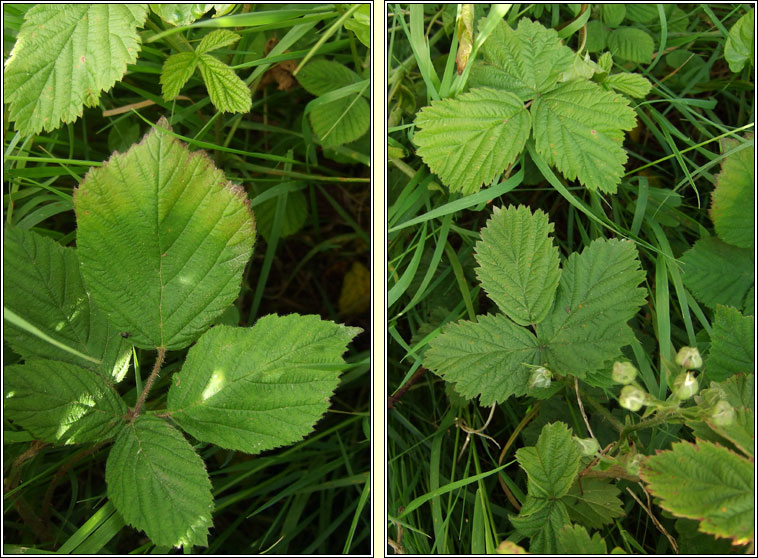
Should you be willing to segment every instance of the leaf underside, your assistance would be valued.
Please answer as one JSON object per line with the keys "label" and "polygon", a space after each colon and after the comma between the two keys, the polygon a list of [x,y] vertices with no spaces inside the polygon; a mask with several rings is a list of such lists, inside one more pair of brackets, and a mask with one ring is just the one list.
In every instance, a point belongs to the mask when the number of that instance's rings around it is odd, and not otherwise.
{"label": "leaf underside", "polygon": [[105,314],[99,310],[86,291],[79,269],[79,262],[75,249],[62,246],[50,238],[9,225],[5,230],[3,258],[4,268],[4,306],[53,339],[83,354],[101,361],[99,365],[60,348],[6,321],[4,325],[4,337],[11,347],[26,360],[35,359],[59,360],[98,371],[104,377],[116,382],[124,378],[130,361],[131,349],[129,344],[108,321]]}
{"label": "leaf underside", "polygon": [[104,440],[112,437],[127,411],[126,405],[116,392],[105,379],[89,370],[64,362],[52,360],[31,360],[24,364],[5,367],[4,373],[4,415],[33,434],[36,438],[50,443],[72,444]]}
{"label": "leaf underside", "polygon": [[589,189],[615,193],[623,171],[627,156],[621,145],[624,137],[623,130],[631,130],[636,124],[635,114],[624,97],[602,89],[598,84],[584,80],[577,80],[561,84],[533,102],[532,111],[535,143],[538,151],[546,160],[570,180],[577,179]]}
{"label": "leaf underside", "polygon": [[10,104],[9,116],[21,134],[27,136],[56,129],[62,123],[72,122],[81,115],[84,106],[96,106],[102,91],[110,89],[126,72],[127,64],[135,62],[140,48],[140,39],[136,29],[142,26],[147,15],[147,6],[139,4],[38,4],[29,9],[5,68],[4,77],[4,102]]}
{"label": "leaf underside", "polygon": [[477,317],[477,322],[462,321],[444,327],[441,334],[432,340],[424,356],[424,365],[448,381],[455,383],[456,391],[469,399],[479,396],[481,406],[487,406],[502,402],[512,395],[523,395],[527,393],[531,370],[523,364],[538,364],[538,341],[529,330],[517,325],[503,315],[486,315]]}
{"label": "leaf underside", "polygon": [[646,460],[641,469],[641,476],[654,496],[661,499],[661,507],[679,517],[683,517],[700,520],[700,531],[720,537],[732,539],[734,544],[746,544],[754,540],[754,527],[753,523],[755,502],[754,464],[725,448],[700,439],[696,444],[684,442],[674,443],[671,450],[659,452]]}
{"label": "leaf underside", "polygon": [[312,431],[315,424],[327,410],[330,397],[338,384],[340,371],[345,366],[342,356],[348,343],[361,330],[322,320],[317,316],[301,316],[293,314],[285,316],[268,315],[262,318],[251,328],[215,327],[202,336],[190,350],[181,372],[175,375],[168,397],[168,409],[174,421],[196,438],[226,448],[255,453],[296,442]]}
{"label": "leaf underside", "polygon": [[558,249],[554,246],[550,237],[553,227],[545,213],[538,209],[533,215],[527,207],[495,208],[492,216],[481,233],[481,240],[476,244],[477,276],[487,294],[505,314],[519,325],[539,324],[547,315],[553,303],[560,276]]}
{"label": "leaf underside", "polygon": [[513,162],[522,150],[530,134],[531,118],[520,99],[511,93],[488,88],[478,88],[454,98],[436,101],[421,110],[416,117],[416,131],[414,141],[418,147],[417,152],[433,172],[454,192],[469,194],[479,191],[483,184],[487,185]]}
{"label": "leaf underside", "polygon": [[195,340],[238,295],[243,270],[251,254],[255,235],[254,223],[245,192],[227,180],[203,152],[191,153],[167,132],[167,122],[163,118],[154,130],[125,154],[116,154],[100,168],[90,171],[74,194],[74,204],[77,216],[77,241],[82,274],[93,297],[119,331],[130,332],[130,342],[141,348],[165,347],[170,350],[181,349]]}
{"label": "leaf underside", "polygon": [[145,532],[155,545],[172,547],[183,545],[207,546],[207,535],[212,524],[213,500],[210,481],[203,461],[182,434],[163,420],[156,417],[140,416],[134,422],[124,426],[109,454],[106,465],[106,480],[108,487],[108,496],[128,524]]}

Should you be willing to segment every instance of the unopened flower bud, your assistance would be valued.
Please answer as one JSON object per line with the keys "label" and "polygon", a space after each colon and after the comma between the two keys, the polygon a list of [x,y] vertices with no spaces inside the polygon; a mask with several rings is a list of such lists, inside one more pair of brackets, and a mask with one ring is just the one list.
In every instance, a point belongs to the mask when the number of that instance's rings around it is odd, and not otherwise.
{"label": "unopened flower bud", "polygon": [[551,371],[543,367],[537,367],[530,376],[529,387],[531,389],[537,388],[542,389],[550,387],[551,383]]}
{"label": "unopened flower bud", "polygon": [[639,468],[645,458],[642,454],[636,454],[633,458],[628,461],[626,468],[628,473],[635,476],[639,476]]}
{"label": "unopened flower bud", "polygon": [[735,416],[735,409],[726,401],[721,400],[717,403],[711,411],[710,416],[710,421],[716,426],[723,427],[728,426],[734,422]]}
{"label": "unopened flower bud", "polygon": [[579,445],[581,449],[582,455],[587,456],[591,456],[596,454],[600,449],[599,443],[596,439],[592,438],[581,438],[574,436],[573,438]]}
{"label": "unopened flower bud", "polygon": [[627,385],[622,388],[619,398],[619,402],[622,407],[631,411],[639,411],[647,399],[647,394],[641,389],[635,386]]}
{"label": "unopened flower bud", "polygon": [[629,362],[620,362],[616,361],[613,366],[612,375],[614,382],[626,385],[632,383],[636,377],[637,373],[636,367]]}
{"label": "unopened flower bud", "polygon": [[688,399],[697,393],[699,388],[699,384],[693,373],[691,371],[687,371],[680,374],[674,379],[673,393],[676,398],[680,400],[684,400]]}
{"label": "unopened flower bud", "polygon": [[688,369],[697,369],[701,367],[703,363],[702,358],[697,348],[684,346],[680,349],[676,356],[676,363],[681,366]]}

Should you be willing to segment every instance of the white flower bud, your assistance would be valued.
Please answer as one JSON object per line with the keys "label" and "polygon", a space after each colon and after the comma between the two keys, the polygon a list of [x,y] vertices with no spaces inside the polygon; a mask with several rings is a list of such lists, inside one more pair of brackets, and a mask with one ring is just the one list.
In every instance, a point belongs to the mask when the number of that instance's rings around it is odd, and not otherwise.
{"label": "white flower bud", "polygon": [[573,439],[579,444],[583,456],[593,456],[601,449],[597,440],[593,438],[580,438],[573,435]]}
{"label": "white flower bud", "polygon": [[550,387],[551,383],[551,371],[543,367],[537,367],[533,372],[530,377],[529,384],[530,389],[538,388],[542,389]]}
{"label": "white flower bud", "polygon": [[645,403],[647,399],[647,394],[641,389],[635,386],[627,385],[623,387],[619,396],[619,402],[622,407],[631,411],[638,411]]}
{"label": "white flower bud", "polygon": [[688,369],[697,369],[701,367],[703,363],[702,358],[697,348],[684,346],[680,349],[676,356],[676,363],[681,366]]}
{"label": "white flower bud", "polygon": [[629,362],[620,362],[616,361],[613,366],[612,375],[614,382],[626,385],[632,383],[636,377],[637,373],[636,367]]}
{"label": "white flower bud", "polygon": [[699,384],[693,373],[690,371],[686,371],[686,372],[679,374],[674,381],[673,393],[676,398],[680,400],[684,400],[688,399],[697,393],[699,388]]}
{"label": "white flower bud", "polygon": [[636,454],[632,459],[627,462],[626,468],[628,473],[635,476],[639,476],[639,468],[645,458],[642,454]]}
{"label": "white flower bud", "polygon": [[728,426],[734,422],[735,416],[735,409],[726,401],[721,400],[717,403],[711,411],[710,416],[710,422],[717,426],[722,427]]}

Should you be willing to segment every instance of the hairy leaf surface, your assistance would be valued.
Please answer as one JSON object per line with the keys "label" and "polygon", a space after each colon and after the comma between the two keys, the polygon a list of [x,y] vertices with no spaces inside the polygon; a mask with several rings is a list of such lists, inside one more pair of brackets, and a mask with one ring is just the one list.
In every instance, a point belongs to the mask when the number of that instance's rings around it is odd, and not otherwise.
{"label": "hairy leaf surface", "polygon": [[252,98],[250,90],[231,68],[210,54],[199,54],[198,65],[212,103],[217,109],[223,112],[240,113],[246,113],[250,111],[252,104]]}
{"label": "hairy leaf surface", "polygon": [[749,373],[755,371],[754,320],[753,316],[744,316],[736,309],[732,307],[717,305],[713,325],[713,333],[711,339],[711,347],[705,362],[705,370],[709,379],[716,381],[720,381],[739,373]]}
{"label": "hairy leaf surface", "polygon": [[[754,245],[755,223],[755,172],[754,147],[750,146],[726,157],[722,162],[721,171],[716,178],[716,186],[712,194],[710,213],[718,237],[726,243],[743,248],[752,249]],[[731,150],[739,145],[739,141],[723,139],[723,151]],[[749,134],[745,139],[752,140],[753,136]]]}
{"label": "hairy leaf surface", "polygon": [[127,523],[145,532],[154,544],[161,546],[199,545],[207,547],[207,535],[212,522],[213,500],[210,481],[203,461],[179,431],[158,417],[140,416],[135,421],[124,426],[109,454],[106,465],[106,477],[109,498]]}
{"label": "hairy leaf surface", "polygon": [[577,179],[591,190],[615,193],[623,171],[627,156],[621,145],[623,138],[623,130],[631,130],[635,125],[636,119],[635,114],[624,97],[605,90],[595,83],[583,80],[577,80],[561,84],[551,91],[535,100],[531,109],[532,113],[536,148],[549,164],[553,165],[570,180]]}
{"label": "hairy leaf surface", "polygon": [[683,282],[696,298],[709,307],[714,308],[719,304],[741,308],[748,292],[754,284],[754,253],[750,250],[736,247],[722,241],[715,237],[705,237],[697,241],[680,259],[683,269]]}
{"label": "hairy leaf surface", "polygon": [[522,150],[530,134],[531,118],[521,101],[513,93],[480,87],[456,98],[436,101],[421,110],[416,117],[417,130],[414,136],[414,141],[418,147],[417,152],[428,166],[454,192],[470,194],[479,190],[483,183],[488,184],[511,164]]}
{"label": "hairy leaf surface", "polygon": [[66,362],[51,360],[31,360],[24,364],[8,366],[4,371],[4,412],[6,417],[33,434],[36,438],[50,443],[73,444],[104,440],[113,436],[127,411],[126,405],[110,384],[102,377],[88,370]]}
{"label": "hairy leaf surface", "polygon": [[547,214],[539,210],[533,214],[526,206],[515,207],[511,206],[505,209],[496,207],[486,227],[481,231],[481,240],[476,244],[477,276],[488,295],[507,316],[520,325],[538,324],[546,317],[553,303],[560,276],[558,250],[549,236],[553,231],[553,224],[549,222]]}
{"label": "hairy leaf surface", "polygon": [[168,397],[168,409],[173,419],[185,430],[199,440],[215,443],[221,447],[255,453],[296,442],[312,431],[313,427],[326,411],[332,394],[338,384],[340,371],[345,367],[342,357],[347,345],[361,330],[333,323],[312,315],[304,316],[293,314],[285,316],[270,315],[262,318],[251,328],[216,327],[204,334],[190,350],[181,372],[175,375]]}
{"label": "hairy leaf surface", "polygon": [[677,516],[700,520],[700,531],[720,537],[729,538],[736,544],[746,544],[754,539],[754,526],[753,522],[755,502],[754,464],[721,446],[701,440],[696,444],[681,442],[673,444],[671,450],[664,451],[648,458],[641,468],[640,474],[652,494],[661,500],[661,507]]}
{"label": "hairy leaf surface", "polygon": [[497,26],[482,47],[481,53],[483,60],[476,63],[472,68],[469,78],[469,86],[474,87],[492,87],[514,93],[521,101],[526,101],[550,90],[557,82],[560,75],[572,65],[574,54],[570,49],[562,44],[556,30],[546,28],[539,23],[521,19],[515,31],[504,22]]}
{"label": "hairy leaf surface", "polygon": [[124,378],[130,361],[130,345],[108,321],[105,314],[98,309],[86,290],[79,269],[79,262],[75,249],[62,246],[53,240],[33,232],[9,226],[5,230],[3,259],[4,269],[4,306],[18,315],[51,339],[101,362],[97,364],[63,349],[6,321],[4,325],[4,338],[15,351],[26,359],[48,359],[59,360],[98,371],[104,377],[117,382]]}
{"label": "hairy leaf surface", "polygon": [[563,270],[553,312],[537,328],[538,336],[550,369],[563,375],[571,374],[584,379],[591,371],[606,370],[606,375],[610,375],[611,367],[604,364],[620,355],[621,348],[631,342],[633,333],[627,323],[645,302],[645,290],[638,287],[644,277],[634,244],[630,241],[598,239],[594,241],[579,254],[575,253],[569,257]]}
{"label": "hairy leaf surface", "polygon": [[4,102],[9,104],[9,116],[21,134],[27,136],[56,129],[62,123],[72,122],[81,115],[84,106],[96,106],[101,92],[110,88],[125,74],[128,64],[136,61],[141,46],[137,28],[142,26],[147,15],[147,7],[142,4],[38,4],[28,10],[11,54],[6,63],[4,75]]}
{"label": "hairy leaf surface", "polygon": [[78,224],[77,239],[82,274],[93,297],[119,331],[130,332],[130,342],[141,348],[165,347],[170,350],[180,349],[193,342],[238,295],[243,270],[251,254],[255,233],[254,221],[244,191],[227,180],[203,152],[190,153],[183,144],[169,135],[167,122],[162,119],[154,130],[125,154],[116,154],[100,168],[91,170],[73,195]]}
{"label": "hairy leaf surface", "polygon": [[561,498],[567,493],[578,476],[581,453],[579,446],[572,438],[570,429],[562,421],[543,426],[536,446],[520,448],[516,453],[516,457],[520,465],[527,474],[528,479],[527,488],[529,494],[536,498],[555,500]]}
{"label": "hairy leaf surface", "polygon": [[502,402],[512,395],[523,395],[527,393],[531,370],[523,364],[537,364],[538,341],[530,331],[515,324],[503,315],[478,316],[478,322],[461,321],[444,327],[441,334],[432,340],[424,356],[424,365],[448,381],[455,383],[456,391],[469,399],[479,396],[481,405],[486,406]]}
{"label": "hairy leaf surface", "polygon": [[[331,147],[351,142],[363,136],[370,128],[370,106],[360,93],[351,93],[343,97],[319,105],[309,112],[309,117],[313,130],[323,146]],[[363,81],[360,76],[345,66],[336,62],[317,58],[304,66],[297,76],[299,83],[311,94],[320,96]]]}

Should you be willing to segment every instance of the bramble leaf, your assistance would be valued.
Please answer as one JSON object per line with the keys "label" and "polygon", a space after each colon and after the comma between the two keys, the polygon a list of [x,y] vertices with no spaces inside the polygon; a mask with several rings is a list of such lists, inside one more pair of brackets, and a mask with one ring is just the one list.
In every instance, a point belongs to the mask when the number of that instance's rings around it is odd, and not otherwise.
{"label": "bramble leaf", "polygon": [[751,8],[748,12],[739,19],[731,28],[725,44],[724,52],[724,56],[732,72],[740,72],[747,62],[754,67],[754,51],[755,9]]}
{"label": "bramble leaf", "polygon": [[624,4],[616,3],[614,4],[601,4],[600,6],[601,16],[604,23],[611,27],[618,27],[622,22],[626,16],[626,7]]}
{"label": "bramble leaf", "polygon": [[455,98],[436,101],[421,110],[416,117],[417,130],[414,136],[414,143],[419,146],[417,152],[432,171],[454,192],[469,194],[479,191],[483,183],[487,185],[513,162],[522,150],[530,134],[531,118],[521,101],[513,93],[487,88],[472,90]]}
{"label": "bramble leaf", "polygon": [[743,316],[736,308],[718,305],[716,307],[710,351],[705,361],[705,369],[708,379],[716,381],[722,381],[735,374],[755,372],[754,329],[754,318],[750,316]]}
{"label": "bramble leaf", "polygon": [[491,87],[513,93],[522,101],[526,101],[550,90],[558,81],[560,75],[572,65],[575,55],[570,49],[562,44],[556,30],[546,28],[539,23],[521,19],[515,31],[504,22],[497,26],[484,44],[481,50],[482,60],[477,61],[472,68],[468,82],[471,87]]}
{"label": "bramble leaf", "polygon": [[456,391],[469,399],[479,396],[481,406],[487,406],[502,402],[512,395],[523,395],[527,393],[531,371],[525,364],[538,364],[537,355],[539,349],[537,340],[528,329],[518,326],[503,315],[486,315],[477,317],[478,322],[461,321],[444,327],[441,334],[432,340],[424,356],[424,366],[441,376],[447,381],[455,383]]}
{"label": "bramble leaf", "polygon": [[210,54],[200,54],[198,60],[198,65],[212,103],[217,109],[223,112],[240,113],[246,113],[250,111],[252,104],[252,98],[250,90],[231,68]]}
{"label": "bramble leaf", "polygon": [[652,59],[655,46],[652,37],[647,33],[641,29],[630,27],[621,27],[608,34],[607,44],[610,51],[615,58],[641,63],[650,63]]}
{"label": "bramble leaf", "polygon": [[176,98],[182,88],[192,76],[196,68],[198,61],[196,54],[192,52],[181,52],[169,56],[164,63],[161,72],[160,82],[162,86],[162,95],[165,100],[171,100]]}
{"label": "bramble leaf", "polygon": [[163,347],[173,350],[185,347],[195,340],[238,295],[243,270],[251,254],[255,233],[254,221],[244,191],[227,180],[203,152],[190,153],[182,143],[172,137],[166,119],[161,119],[156,127],[126,153],[113,155],[101,168],[91,170],[73,194],[78,226],[77,241],[82,275],[95,300],[119,331],[130,332],[130,342],[141,348]]}
{"label": "bramble leaf", "polygon": [[553,229],[553,224],[549,222],[546,214],[539,210],[533,214],[525,206],[511,207],[503,209],[496,207],[485,228],[481,230],[481,240],[476,244],[477,276],[487,294],[505,314],[519,325],[539,324],[547,315],[553,303],[560,276],[558,250],[549,236]]}
{"label": "bramble leaf", "polygon": [[194,51],[198,56],[226,46],[232,45],[240,39],[240,35],[225,29],[218,29],[212,31],[203,37],[201,41]]}
{"label": "bramble leaf", "polygon": [[589,189],[615,193],[622,174],[627,155],[621,145],[623,138],[623,130],[631,130],[636,124],[635,112],[628,105],[628,99],[604,90],[597,84],[583,80],[576,80],[559,85],[548,93],[536,99],[531,109],[536,147],[549,164],[553,165],[570,180],[577,178]]}
{"label": "bramble leaf", "polygon": [[111,88],[126,72],[127,64],[135,62],[140,48],[140,39],[136,29],[142,26],[147,15],[147,6],[139,4],[38,4],[28,10],[11,54],[6,63],[4,75],[4,102],[9,104],[9,117],[22,135],[27,136],[56,129],[62,123],[74,122],[81,114],[84,106],[97,106],[100,93]]}
{"label": "bramble leaf", "polygon": [[619,518],[624,516],[623,502],[618,498],[620,490],[606,479],[598,478],[583,478],[580,485],[576,482],[562,500],[566,506],[571,520],[591,528],[600,529],[605,525],[613,522],[614,518]]}
{"label": "bramble leaf", "polygon": [[[743,248],[753,248],[755,229],[755,189],[754,146],[749,146],[725,158],[722,162],[721,171],[716,178],[716,186],[712,194],[712,202],[710,210],[710,216],[717,234],[720,239],[729,244]],[[740,145],[737,140],[723,139],[722,151],[730,150]],[[745,139],[752,140],[754,135],[748,134]]]}
{"label": "bramble leaf", "polygon": [[529,538],[529,554],[551,555],[557,553],[557,540],[558,534],[570,521],[565,506],[562,501],[537,498],[527,494],[524,504],[518,516],[509,515],[509,519],[516,530]]}
{"label": "bramble leaf", "polygon": [[4,337],[11,347],[25,359],[47,359],[58,360],[95,370],[111,381],[119,382],[126,374],[130,361],[131,349],[118,330],[109,324],[105,314],[99,310],[85,288],[79,269],[79,262],[75,249],[62,246],[51,239],[30,231],[8,226],[5,230],[3,258],[4,270],[4,306],[22,318],[49,338],[101,363],[97,364],[63,349],[4,320]]}
{"label": "bramble leaf", "polygon": [[[367,132],[370,126],[370,108],[366,99],[357,91],[324,103],[320,103],[309,112],[309,118],[313,130],[323,146],[332,147],[357,140]],[[343,65],[336,62],[317,58],[304,66],[297,76],[299,83],[310,93],[319,97],[362,81],[359,75]]]}
{"label": "bramble leaf", "polygon": [[674,443],[671,450],[663,451],[647,458],[641,467],[640,474],[652,494],[661,500],[661,507],[678,517],[700,520],[700,531],[724,538],[730,538],[734,544],[744,545],[754,541],[754,527],[753,522],[755,502],[754,465],[726,448],[700,439],[697,444],[682,442]]}
{"label": "bramble leaf", "polygon": [[644,98],[650,92],[652,85],[646,78],[638,74],[626,72],[609,75],[603,80],[602,84],[630,97],[637,98]]}
{"label": "bramble leaf", "polygon": [[117,393],[105,379],[91,371],[69,363],[53,360],[30,360],[24,364],[8,366],[4,370],[4,412],[6,417],[30,432],[37,438],[50,443],[73,444],[104,440],[113,436],[127,411],[126,405]]}
{"label": "bramble leaf", "polygon": [[185,26],[190,24],[214,7],[214,4],[150,4],[151,10],[167,23],[176,26]]}
{"label": "bramble leaf", "polygon": [[555,500],[565,496],[578,476],[581,453],[580,446],[573,440],[570,429],[562,422],[556,422],[543,426],[536,446],[520,448],[516,453],[516,457],[520,465],[525,471],[528,477],[527,490],[530,495],[536,498]]}
{"label": "bramble leaf", "polygon": [[754,284],[754,256],[751,250],[736,247],[721,241],[715,237],[703,237],[679,258],[683,268],[683,282],[696,298],[709,307],[714,308],[719,304],[741,308],[749,290]]}
{"label": "bramble leaf", "polygon": [[309,433],[328,408],[329,399],[339,382],[339,375],[345,364],[342,357],[347,345],[361,330],[333,323],[313,315],[303,316],[293,314],[285,316],[268,315],[262,318],[251,328],[215,327],[203,335],[189,351],[182,371],[175,375],[168,396],[168,409],[173,420],[198,440],[214,443],[225,448],[255,453],[296,442]]}
{"label": "bramble leaf", "polygon": [[585,527],[579,525],[565,525],[557,534],[557,553],[565,555],[583,555],[587,554],[602,555],[607,554],[607,547],[605,542],[600,533],[594,533],[591,539]]}
{"label": "bramble leaf", "polygon": [[604,364],[620,355],[621,348],[631,341],[633,333],[627,323],[645,302],[645,290],[638,287],[644,277],[634,244],[630,241],[598,239],[589,244],[580,254],[574,253],[568,259],[563,269],[553,312],[537,328],[539,344],[545,347],[543,354],[550,369],[563,375],[570,374],[586,380],[591,372],[604,370],[606,375],[610,375],[611,367]]}
{"label": "bramble leaf", "polygon": [[108,457],[106,465],[106,478],[109,498],[127,523],[145,532],[154,544],[161,546],[199,545],[207,547],[207,535],[212,522],[213,500],[210,481],[203,461],[180,432],[161,419],[150,416],[140,416],[132,423],[127,424],[122,428]]}

